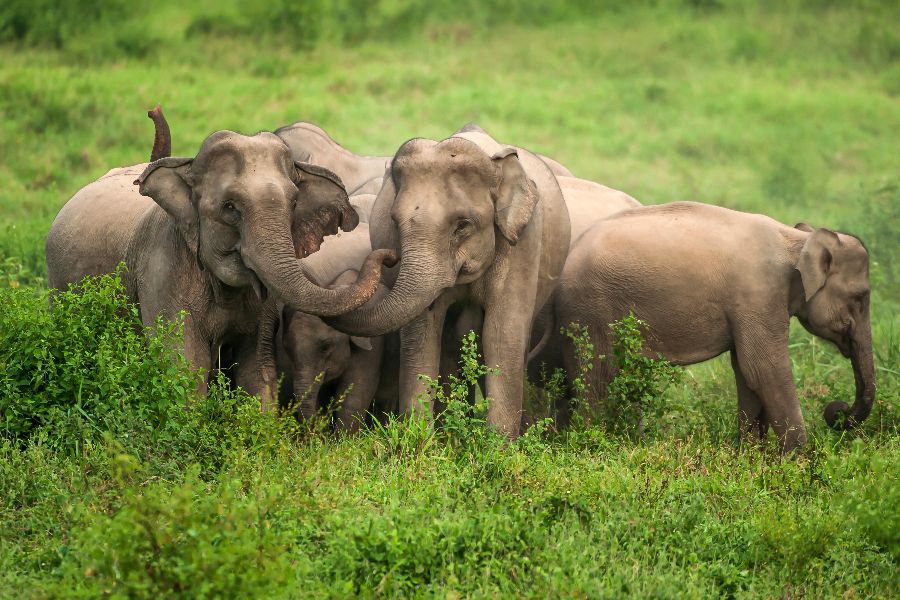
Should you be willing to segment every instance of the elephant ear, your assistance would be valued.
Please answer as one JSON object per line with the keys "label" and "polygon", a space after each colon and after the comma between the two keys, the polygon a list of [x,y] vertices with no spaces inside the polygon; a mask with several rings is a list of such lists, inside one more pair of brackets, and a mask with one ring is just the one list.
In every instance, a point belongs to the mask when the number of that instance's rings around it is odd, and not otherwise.
{"label": "elephant ear", "polygon": [[150,163],[134,183],[139,186],[139,194],[152,198],[174,220],[176,227],[193,253],[197,253],[199,230],[199,216],[192,200],[192,190],[194,181],[190,171],[193,159],[182,157],[166,157]]}
{"label": "elephant ear", "polygon": [[498,172],[498,182],[492,193],[495,203],[495,223],[503,236],[513,245],[517,244],[518,239],[531,217],[538,198],[537,190],[533,181],[528,178],[514,148],[506,148],[493,155],[492,160]]}
{"label": "elephant ear", "polygon": [[834,254],[841,242],[833,231],[823,228],[815,230],[807,239],[801,251],[796,268],[800,273],[807,302],[824,286],[830,271]]}
{"label": "elephant ear", "polygon": [[373,348],[372,343],[370,338],[359,336],[350,336],[350,342],[357,347],[363,350],[367,351],[371,351]]}
{"label": "elephant ear", "polygon": [[339,176],[325,168],[307,163],[296,162],[294,181],[298,188],[296,207],[293,214],[292,233],[297,257],[302,258],[317,251],[326,236],[337,233],[339,229],[346,231],[352,231],[359,223],[359,217],[349,200],[347,192]]}

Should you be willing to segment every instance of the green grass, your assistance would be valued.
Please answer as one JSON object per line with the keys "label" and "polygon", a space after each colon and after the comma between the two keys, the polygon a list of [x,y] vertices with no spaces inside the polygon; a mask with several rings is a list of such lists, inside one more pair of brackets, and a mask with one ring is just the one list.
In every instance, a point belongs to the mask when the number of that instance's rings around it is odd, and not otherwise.
{"label": "green grass", "polygon": [[[144,111],[161,100],[172,128],[175,154],[193,154],[207,134],[224,127],[250,133],[304,119],[318,123],[354,152],[388,154],[413,135],[440,138],[474,120],[498,138],[555,157],[578,175],[624,190],[645,203],[693,199],[856,233],[870,246],[878,396],[873,413],[859,431],[841,435],[826,428],[821,412],[829,401],[853,397],[852,369],[833,349],[794,326],[790,348],[811,442],[795,460],[781,460],[773,450],[734,449],[736,393],[727,359],[689,367],[643,444],[590,427],[562,436],[531,434],[511,446],[484,435],[463,448],[413,422],[342,439],[257,415],[253,399],[214,386],[210,398],[182,410],[178,392],[157,379],[140,392],[158,402],[152,411],[122,399],[124,409],[79,417],[68,405],[83,406],[70,369],[54,379],[52,420],[0,441],[0,596],[277,596],[577,596],[890,597],[899,588],[900,462],[900,153],[900,14],[890,2],[643,2],[593,11],[575,0],[543,13],[536,3],[441,4],[429,15],[418,0],[392,0],[340,21],[351,0],[292,30],[277,17],[288,2],[242,10],[236,2],[199,2],[188,10],[169,0],[61,29],[82,15],[47,16],[19,39],[5,32],[3,7],[0,12],[0,229],[0,285],[4,327],[23,343],[54,322],[44,295],[43,239],[56,212],[77,189],[113,167],[146,161],[153,131]],[[72,312],[53,329],[58,351],[96,387],[107,384],[89,362],[109,355],[110,346],[66,345],[65,331],[79,329]],[[119,389],[130,389],[133,363],[125,360]],[[107,331],[86,317],[84,331]],[[300,41],[293,34],[318,22]],[[49,389],[36,386],[35,402]]]}

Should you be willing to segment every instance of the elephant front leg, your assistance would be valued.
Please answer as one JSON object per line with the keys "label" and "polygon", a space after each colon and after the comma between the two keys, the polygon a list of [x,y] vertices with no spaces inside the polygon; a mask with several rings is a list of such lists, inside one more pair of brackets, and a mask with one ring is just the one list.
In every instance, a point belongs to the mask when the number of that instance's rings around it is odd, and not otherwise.
{"label": "elephant front leg", "polygon": [[[510,439],[515,439],[520,433],[524,391],[525,361],[530,333],[530,323],[527,318],[512,318],[503,311],[493,311],[489,309],[486,313],[483,330],[483,351],[485,362],[489,367],[499,367],[499,373],[489,374],[486,380],[486,391],[489,402],[487,421]],[[512,314],[531,316],[531,312],[526,309],[521,312]]]}
{"label": "elephant front leg", "polygon": [[426,398],[427,390],[425,383],[420,380],[420,374],[435,379],[439,374],[441,351],[441,336],[448,303],[445,297],[441,296],[424,312],[414,319],[400,330],[399,411],[401,415],[410,415],[414,412],[422,412],[427,410],[427,414],[431,416],[431,407]]}
{"label": "elephant front leg", "polygon": [[208,391],[208,380],[213,364],[213,355],[210,342],[199,331],[190,314],[185,318],[184,327],[185,357],[191,369],[199,372],[197,391],[202,395],[206,395]]}
{"label": "elephant front leg", "polygon": [[257,340],[255,336],[247,336],[235,344],[235,383],[249,393],[260,398],[262,412],[270,412],[277,409],[277,399],[276,392],[277,382],[274,365],[263,364],[257,345]]}
{"label": "elephant front leg", "polygon": [[760,400],[762,407],[760,415],[763,419],[760,423],[768,422],[774,430],[781,443],[782,453],[787,453],[806,444],[807,434],[794,383],[790,359],[788,353],[787,324],[782,331],[776,331],[762,327],[739,332],[735,337],[735,345],[738,365],[746,385]]}

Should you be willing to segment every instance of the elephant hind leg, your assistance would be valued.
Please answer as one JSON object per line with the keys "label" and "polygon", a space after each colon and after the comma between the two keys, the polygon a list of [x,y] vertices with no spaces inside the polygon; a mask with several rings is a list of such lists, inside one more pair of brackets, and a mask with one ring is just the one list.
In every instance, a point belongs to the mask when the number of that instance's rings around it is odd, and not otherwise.
{"label": "elephant hind leg", "polygon": [[757,440],[764,440],[768,434],[769,422],[761,401],[755,392],[749,388],[737,360],[736,350],[732,349],[730,355],[736,383],[738,402],[738,440],[740,444]]}

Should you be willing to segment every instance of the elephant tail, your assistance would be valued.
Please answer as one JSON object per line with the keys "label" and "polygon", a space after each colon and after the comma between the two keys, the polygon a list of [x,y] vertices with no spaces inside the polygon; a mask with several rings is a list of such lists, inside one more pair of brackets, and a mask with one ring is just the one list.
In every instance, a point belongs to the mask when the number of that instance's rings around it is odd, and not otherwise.
{"label": "elephant tail", "polygon": [[539,324],[542,325],[540,338],[536,344],[529,352],[526,359],[526,365],[541,354],[552,336],[554,323],[554,314],[552,308],[553,303],[552,298],[547,303],[543,309],[539,312],[538,317]]}
{"label": "elephant tail", "polygon": [[161,109],[161,106],[158,102],[157,105],[147,113],[149,118],[154,122],[155,130],[154,144],[151,152],[150,161],[153,162],[161,158],[165,158],[171,156],[171,144],[170,129]]}

